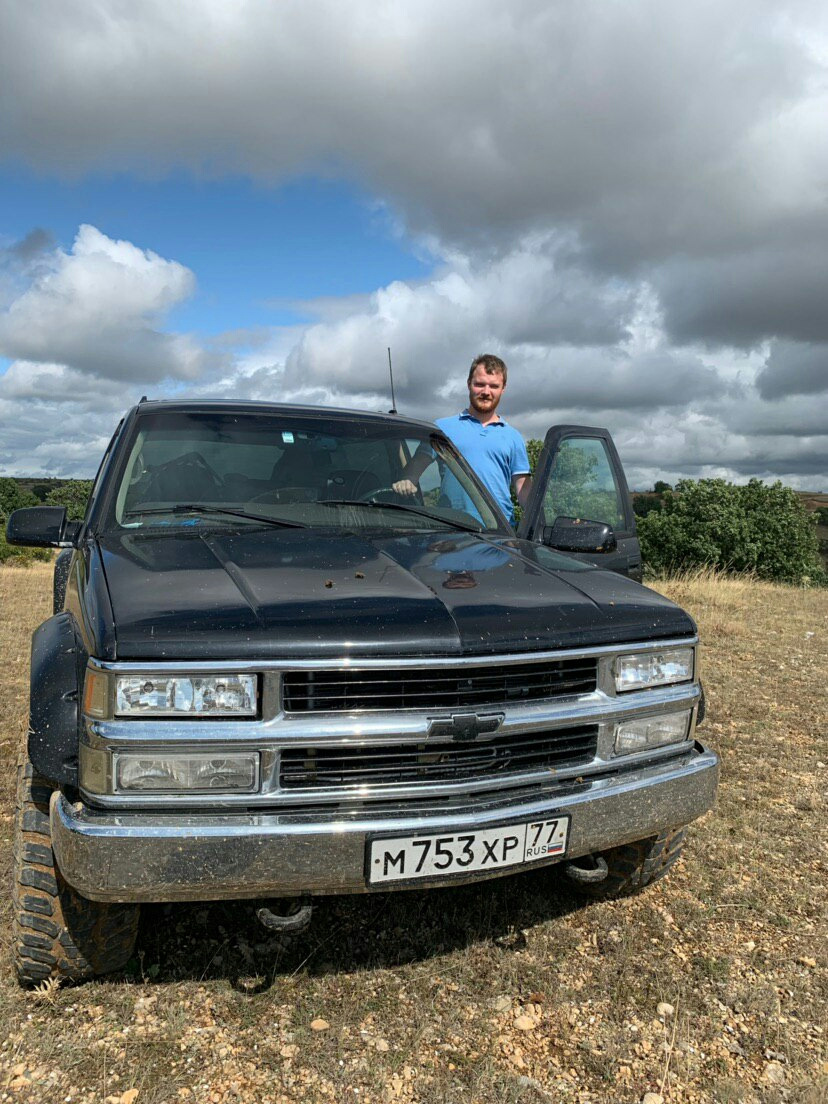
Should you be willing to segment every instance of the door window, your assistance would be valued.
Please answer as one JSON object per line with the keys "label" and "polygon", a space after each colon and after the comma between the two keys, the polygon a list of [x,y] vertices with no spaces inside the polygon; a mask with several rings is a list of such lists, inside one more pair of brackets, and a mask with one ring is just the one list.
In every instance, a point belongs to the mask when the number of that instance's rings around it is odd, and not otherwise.
{"label": "door window", "polygon": [[557,517],[573,517],[607,524],[617,531],[625,528],[624,502],[617,483],[613,466],[604,441],[600,438],[573,437],[564,440],[556,453],[544,495],[543,508],[545,524],[552,525]]}

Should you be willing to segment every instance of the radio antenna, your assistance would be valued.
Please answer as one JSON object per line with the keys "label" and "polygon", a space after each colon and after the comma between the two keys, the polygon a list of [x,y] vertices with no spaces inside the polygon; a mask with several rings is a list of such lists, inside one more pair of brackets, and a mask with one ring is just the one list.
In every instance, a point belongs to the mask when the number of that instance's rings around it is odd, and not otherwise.
{"label": "radio antenna", "polygon": [[392,407],[389,413],[394,414],[398,414],[396,407],[393,376],[391,353],[391,348],[387,346],[389,372],[390,378],[392,402]]}

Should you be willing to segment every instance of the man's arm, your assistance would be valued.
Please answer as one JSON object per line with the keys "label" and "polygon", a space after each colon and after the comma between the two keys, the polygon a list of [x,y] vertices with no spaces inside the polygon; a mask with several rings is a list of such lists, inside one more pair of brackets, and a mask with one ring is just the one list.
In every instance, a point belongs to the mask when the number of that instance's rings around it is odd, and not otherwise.
{"label": "man's arm", "polygon": [[532,484],[532,477],[529,473],[513,476],[512,483],[515,493],[521,506],[525,507],[531,492]]}
{"label": "man's arm", "polygon": [[418,481],[435,456],[429,451],[420,449],[406,466],[402,474],[403,478],[391,485],[396,493],[403,495],[414,495],[417,490]]}

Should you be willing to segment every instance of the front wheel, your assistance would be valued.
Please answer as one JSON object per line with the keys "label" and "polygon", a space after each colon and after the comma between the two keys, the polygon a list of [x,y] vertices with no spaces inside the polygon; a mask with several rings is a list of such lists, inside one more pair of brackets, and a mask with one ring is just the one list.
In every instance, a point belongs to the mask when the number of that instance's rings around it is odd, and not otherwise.
{"label": "front wheel", "polygon": [[600,856],[607,864],[607,876],[599,881],[578,881],[579,890],[589,896],[601,899],[611,899],[630,895],[663,878],[680,858],[686,833],[686,826],[665,831],[654,837],[649,837],[602,852]]}
{"label": "front wheel", "polygon": [[22,985],[31,986],[52,978],[64,980],[82,980],[123,967],[133,952],[138,927],[140,905],[101,903],[84,898],[65,882],[56,863],[51,844],[49,809],[52,786],[36,772],[27,756],[19,766],[14,849],[13,920],[13,957],[17,978]]}

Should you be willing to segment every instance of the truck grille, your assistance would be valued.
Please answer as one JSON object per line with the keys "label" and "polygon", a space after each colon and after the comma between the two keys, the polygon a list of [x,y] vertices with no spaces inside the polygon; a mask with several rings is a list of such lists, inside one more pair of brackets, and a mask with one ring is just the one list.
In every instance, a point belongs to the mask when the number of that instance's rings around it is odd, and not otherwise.
{"label": "truck grille", "polygon": [[283,675],[283,708],[290,713],[330,712],[471,707],[527,702],[592,692],[596,686],[596,659],[583,658],[552,660],[536,663],[470,665],[454,669],[450,666],[415,669],[288,671]]}
{"label": "truck grille", "polygon": [[399,783],[430,783],[460,781],[502,775],[511,775],[590,762],[594,758],[597,747],[598,726],[593,725],[500,737],[479,743],[460,743],[455,741],[421,742],[417,744],[355,747],[303,747],[282,750],[280,762],[280,786],[287,790],[361,786],[377,787]]}

